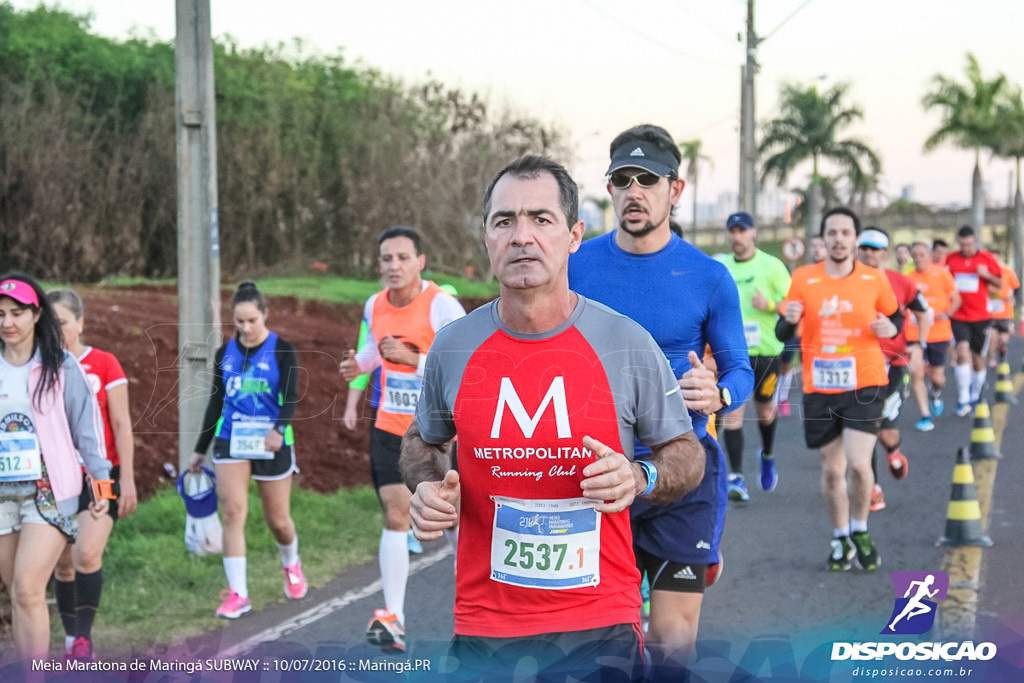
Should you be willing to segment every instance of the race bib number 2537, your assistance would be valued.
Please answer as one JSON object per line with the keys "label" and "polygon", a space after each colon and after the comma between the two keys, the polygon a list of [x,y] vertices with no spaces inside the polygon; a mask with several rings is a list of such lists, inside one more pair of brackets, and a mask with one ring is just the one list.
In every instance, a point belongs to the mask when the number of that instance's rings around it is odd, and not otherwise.
{"label": "race bib number 2537", "polygon": [[494,496],[495,510],[491,551],[491,580],[527,588],[558,590],[598,585],[600,581],[600,514],[593,508],[595,501],[583,498],[559,500],[526,500]]}

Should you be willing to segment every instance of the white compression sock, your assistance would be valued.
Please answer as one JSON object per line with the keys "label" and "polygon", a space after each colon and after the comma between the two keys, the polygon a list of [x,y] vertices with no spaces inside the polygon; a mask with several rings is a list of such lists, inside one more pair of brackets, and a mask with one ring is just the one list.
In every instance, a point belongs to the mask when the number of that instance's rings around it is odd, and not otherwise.
{"label": "white compression sock", "polygon": [[407,532],[383,529],[379,547],[379,560],[382,583],[382,589],[386,608],[398,617],[399,621],[404,625],[404,603],[406,586],[409,570],[409,556],[407,542]]}
{"label": "white compression sock", "polygon": [[970,385],[970,398],[973,402],[979,400],[986,378],[987,372],[986,368],[979,371],[972,371]]}
{"label": "white compression sock", "polygon": [[964,404],[968,403],[970,399],[970,387],[972,370],[970,364],[959,364],[954,367],[954,373],[957,381],[958,389],[958,402]]}
{"label": "white compression sock", "polygon": [[223,564],[229,587],[242,598],[248,599],[247,574],[247,559],[244,555],[237,557],[223,557]]}
{"label": "white compression sock", "polygon": [[292,542],[286,545],[277,544],[282,560],[282,566],[286,568],[294,565],[300,561],[297,549],[298,545],[297,533],[294,537]]}
{"label": "white compression sock", "polygon": [[792,383],[792,378],[794,370],[791,367],[790,371],[781,377],[776,392],[775,401],[777,402],[785,400],[788,400],[788,397]]}

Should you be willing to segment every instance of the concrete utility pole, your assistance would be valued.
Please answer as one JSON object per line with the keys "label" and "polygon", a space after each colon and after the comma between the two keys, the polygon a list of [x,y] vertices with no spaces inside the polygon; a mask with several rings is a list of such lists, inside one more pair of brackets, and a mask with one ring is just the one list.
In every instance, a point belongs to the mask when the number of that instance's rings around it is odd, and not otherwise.
{"label": "concrete utility pole", "polygon": [[749,213],[756,218],[756,202],[757,188],[756,167],[758,154],[755,136],[755,114],[754,77],[759,69],[756,59],[757,47],[760,41],[754,30],[754,0],[747,0],[746,62],[741,71],[740,177],[739,182],[739,209]]}
{"label": "concrete utility pole", "polygon": [[200,430],[204,409],[211,390],[211,361],[221,340],[219,281],[220,277],[217,193],[213,52],[209,0],[176,0],[176,29],[175,52],[176,82],[175,110],[177,157],[177,212],[179,325],[179,385],[178,390],[179,426],[179,470],[184,469],[190,460],[195,439]]}

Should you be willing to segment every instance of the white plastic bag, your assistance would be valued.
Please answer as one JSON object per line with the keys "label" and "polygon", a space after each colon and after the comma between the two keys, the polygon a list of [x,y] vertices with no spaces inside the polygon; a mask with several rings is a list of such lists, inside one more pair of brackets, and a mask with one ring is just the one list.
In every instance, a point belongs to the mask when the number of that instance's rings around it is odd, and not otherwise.
{"label": "white plastic bag", "polygon": [[[205,468],[200,474],[184,473],[178,483],[178,489],[186,503],[185,543],[188,550],[200,556],[223,553],[223,529],[216,510],[215,486],[212,471]],[[198,517],[200,511],[209,513]]]}
{"label": "white plastic bag", "polygon": [[219,515],[215,513],[204,518],[197,518],[187,515],[185,533],[185,543],[189,551],[199,556],[214,554],[219,554],[223,552],[223,543],[222,539],[223,533]]}

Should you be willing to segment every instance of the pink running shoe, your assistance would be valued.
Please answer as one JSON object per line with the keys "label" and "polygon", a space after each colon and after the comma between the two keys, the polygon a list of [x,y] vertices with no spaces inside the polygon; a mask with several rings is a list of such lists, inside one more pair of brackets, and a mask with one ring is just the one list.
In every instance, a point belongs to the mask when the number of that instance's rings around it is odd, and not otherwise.
{"label": "pink running shoe", "polygon": [[301,569],[301,562],[298,562],[293,565],[284,568],[285,581],[284,582],[284,591],[287,598],[297,600],[305,597],[308,591],[308,586]]}
{"label": "pink running shoe", "polygon": [[785,417],[789,417],[791,413],[789,401],[785,399],[778,401],[778,411],[780,416]]}
{"label": "pink running shoe", "polygon": [[80,662],[93,662],[94,658],[91,641],[87,638],[83,636],[75,639],[71,647],[69,654],[69,658]]}
{"label": "pink running shoe", "polygon": [[217,617],[232,619],[236,619],[246,613],[251,612],[251,604],[249,600],[240,596],[232,590],[228,589],[221,592],[221,597],[223,602],[216,612]]}

